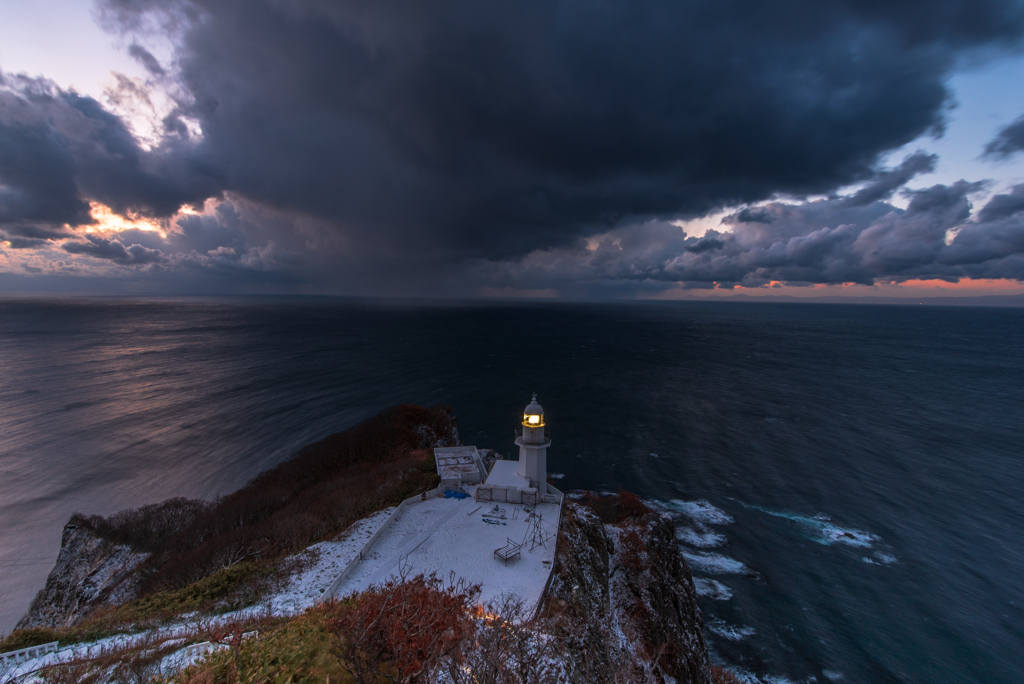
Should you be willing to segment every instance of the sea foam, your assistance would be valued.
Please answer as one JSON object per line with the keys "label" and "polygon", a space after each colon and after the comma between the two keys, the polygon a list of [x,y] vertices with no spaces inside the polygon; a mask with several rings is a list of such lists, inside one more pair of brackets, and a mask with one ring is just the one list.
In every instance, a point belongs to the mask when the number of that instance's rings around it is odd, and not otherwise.
{"label": "sea foam", "polygon": [[716,580],[708,578],[694,578],[693,581],[698,595],[716,600],[727,600],[731,599],[733,595],[728,586]]}
{"label": "sea foam", "polygon": [[756,633],[753,628],[744,626],[738,627],[722,623],[716,623],[707,625],[710,631],[720,636],[733,641],[739,641]]}
{"label": "sea foam", "polygon": [[701,571],[711,574],[752,574],[749,568],[742,562],[730,557],[716,553],[693,551],[684,548],[682,553],[687,562]]}
{"label": "sea foam", "polygon": [[674,499],[666,502],[665,506],[670,510],[678,512],[693,520],[707,524],[726,525],[734,523],[733,517],[716,507],[706,500],[689,501]]}
{"label": "sea foam", "polygon": [[897,559],[893,555],[879,551],[875,551],[872,558],[866,556],[861,559],[867,564],[886,565],[896,563]]}
{"label": "sea foam", "polygon": [[680,541],[691,546],[702,548],[713,548],[723,546],[728,542],[727,538],[722,534],[698,524],[695,526],[681,526],[676,528],[676,538]]}
{"label": "sea foam", "polygon": [[789,513],[774,511],[756,506],[749,507],[769,515],[792,521],[803,527],[813,541],[825,545],[830,545],[838,543],[861,548],[869,548],[882,539],[872,533],[852,528],[844,528],[832,522],[830,517],[824,514],[820,514],[810,517]]}

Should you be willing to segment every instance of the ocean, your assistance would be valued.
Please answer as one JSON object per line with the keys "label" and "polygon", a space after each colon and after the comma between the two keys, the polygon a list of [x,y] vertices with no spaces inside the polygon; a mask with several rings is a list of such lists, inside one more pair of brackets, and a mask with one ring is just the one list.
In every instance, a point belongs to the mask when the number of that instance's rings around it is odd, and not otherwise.
{"label": "ocean", "polygon": [[74,511],[104,514],[177,496],[211,498],[229,492],[306,444],[400,402],[453,405],[465,442],[515,456],[513,430],[533,391],[545,409],[553,442],[547,459],[561,489],[633,490],[678,520],[679,542],[697,580],[713,660],[766,682],[944,682],[998,684],[1022,681],[1024,667],[1024,309],[749,303],[429,303],[270,298],[4,298],[0,307],[0,631],[9,632],[45,579],[59,548],[62,525]]}

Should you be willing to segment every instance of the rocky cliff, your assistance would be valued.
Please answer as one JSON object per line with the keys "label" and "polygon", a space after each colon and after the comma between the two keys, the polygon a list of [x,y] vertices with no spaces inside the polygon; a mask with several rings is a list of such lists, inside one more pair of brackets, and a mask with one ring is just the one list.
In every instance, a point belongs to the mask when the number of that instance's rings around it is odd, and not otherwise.
{"label": "rocky cliff", "polygon": [[563,514],[555,571],[540,615],[546,629],[562,638],[580,681],[628,683],[675,681],[696,684],[711,684],[711,670],[703,634],[703,624],[691,575],[678,549],[671,520],[650,512],[613,524],[605,524],[591,508],[570,503]]}
{"label": "rocky cliff", "polygon": [[[457,596],[435,580],[411,579],[412,602],[395,593],[401,624],[440,620],[448,648],[428,639],[415,651],[429,674],[408,681],[446,681],[457,684],[486,681],[495,684],[593,683],[598,684],[714,684],[713,679],[691,576],[676,544],[672,520],[651,512],[635,496],[624,494],[582,504],[569,503],[563,511],[553,575],[537,620],[531,620],[514,596],[492,613],[481,613],[472,593]],[[300,614],[276,615],[262,611],[200,623],[190,632],[154,624],[97,659],[87,649],[48,670],[54,681],[134,682],[170,672],[181,683],[250,681],[250,675],[279,667],[282,676],[311,681],[347,681],[358,658],[379,657],[369,672],[393,671],[408,652],[407,630],[387,628],[359,633],[359,612],[381,595],[370,592],[339,602],[321,603]],[[22,626],[72,624],[93,607],[124,601],[134,593],[133,571],[146,555],[99,537],[90,527],[71,524],[65,529],[60,560]],[[335,645],[358,634],[384,639],[372,649],[343,654]],[[367,608],[371,626],[377,624],[381,611]],[[195,662],[200,653],[212,654],[208,659]]]}
{"label": "rocky cliff", "polygon": [[137,590],[137,576],[134,571],[148,555],[134,550],[128,545],[114,543],[99,536],[91,527],[71,521],[63,530],[60,553],[44,587],[35,598],[28,612],[17,625],[18,629],[37,627],[62,627],[74,624],[89,611],[104,605],[117,605],[135,597]]}

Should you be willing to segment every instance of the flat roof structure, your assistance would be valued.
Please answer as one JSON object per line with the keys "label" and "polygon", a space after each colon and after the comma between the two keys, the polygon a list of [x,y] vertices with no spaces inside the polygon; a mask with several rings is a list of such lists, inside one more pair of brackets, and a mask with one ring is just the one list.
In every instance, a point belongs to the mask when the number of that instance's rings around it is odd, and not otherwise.
{"label": "flat roof structure", "polygon": [[519,461],[501,460],[494,461],[494,463],[486,479],[485,484],[506,487],[513,487],[526,488],[530,486],[529,480],[518,473]]}
{"label": "flat roof structure", "polygon": [[482,460],[475,445],[466,447],[457,447],[435,448],[434,452],[437,471],[443,483],[448,485],[475,484],[481,482],[486,475],[484,471]]}
{"label": "flat roof structure", "polygon": [[[407,577],[434,573],[446,579],[451,573],[481,587],[480,602],[485,605],[508,593],[518,595],[531,615],[539,604],[550,576],[554,558],[560,505],[551,503],[532,505],[478,502],[472,497],[462,499],[435,497],[406,505],[371,547],[363,552],[362,560],[332,592],[334,596],[341,597],[399,577],[404,568]],[[517,556],[504,560],[494,553],[508,547],[510,542],[522,545]]]}

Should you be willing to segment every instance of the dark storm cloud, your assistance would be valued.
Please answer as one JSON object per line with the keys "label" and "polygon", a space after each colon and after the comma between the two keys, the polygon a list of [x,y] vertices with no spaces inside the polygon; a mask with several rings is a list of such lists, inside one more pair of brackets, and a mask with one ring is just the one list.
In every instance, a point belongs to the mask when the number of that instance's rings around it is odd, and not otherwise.
{"label": "dark storm cloud", "polygon": [[0,240],[6,241],[11,249],[35,249],[46,246],[49,244],[47,240],[28,238],[23,238],[0,235]]}
{"label": "dark storm cloud", "polygon": [[7,234],[25,238],[47,240],[74,237],[75,233],[63,228],[57,228],[49,226],[31,225],[10,225],[5,227],[4,230]]}
{"label": "dark storm cloud", "polygon": [[725,244],[722,240],[711,238],[704,238],[688,243],[685,247],[685,251],[693,253],[700,253],[715,250],[719,250],[724,248]]}
{"label": "dark storm cloud", "polygon": [[[946,76],[964,50],[1017,41],[1023,28],[1020,5],[1002,2],[757,2],[743,0],[703,3],[651,0],[605,3],[541,1],[359,3],[319,1],[105,0],[108,23],[133,30],[145,24],[147,11],[164,17],[182,41],[176,60],[187,95],[166,129],[181,132],[188,116],[198,121],[204,137],[194,159],[224,181],[224,189],[276,208],[326,219],[366,248],[410,255],[505,258],[552,246],[646,217],[698,216],[715,207],[764,199],[774,193],[815,194],[872,177],[877,155],[942,125]],[[883,199],[913,167],[882,179],[855,202]]]}
{"label": "dark storm cloud", "polygon": [[[1024,215],[982,211],[973,221],[971,196],[983,190],[986,184],[962,182],[903,192],[909,200],[906,210],[882,201],[860,206],[848,196],[801,203],[772,202],[749,212],[739,211],[723,220],[729,232],[708,231],[702,238],[689,237],[676,225],[654,222],[611,231],[593,248],[582,241],[572,246],[536,252],[514,263],[479,263],[477,275],[497,287],[581,288],[588,284],[607,289],[602,283],[617,283],[619,294],[639,291],[661,282],[664,286],[709,287],[716,283],[723,285],[763,286],[772,282],[805,283],[873,283],[880,279],[1024,278]],[[984,210],[1005,201],[993,198]]]}
{"label": "dark storm cloud", "polygon": [[74,226],[92,223],[88,201],[99,201],[119,213],[155,217],[172,215],[182,204],[201,201],[217,189],[206,171],[189,158],[190,146],[178,138],[166,138],[158,150],[144,151],[120,118],[105,110],[95,99],[60,89],[45,80],[5,75],[0,92],[0,224],[29,223],[56,226],[67,224]]}
{"label": "dark storm cloud", "polygon": [[760,209],[743,208],[735,218],[736,222],[759,223],[770,223],[774,222],[775,218],[771,213]]}
{"label": "dark storm cloud", "polygon": [[1024,149],[1024,116],[1020,116],[1017,120],[1001,129],[993,139],[985,146],[984,156],[999,158],[1006,158]]}
{"label": "dark storm cloud", "polygon": [[906,158],[897,168],[876,175],[871,182],[851,196],[844,200],[845,206],[864,206],[876,201],[888,199],[916,175],[934,171],[939,155],[918,152]]}
{"label": "dark storm cloud", "polygon": [[998,194],[992,197],[979,213],[979,221],[988,222],[1013,215],[1024,210],[1024,184],[1015,185],[1009,194]]}
{"label": "dark storm cloud", "polygon": [[160,251],[155,249],[150,249],[138,244],[132,244],[127,247],[119,240],[87,235],[84,241],[71,241],[63,243],[62,248],[67,253],[85,255],[100,259],[105,259],[122,264],[141,265],[162,262],[164,258]]}
{"label": "dark storm cloud", "polygon": [[[50,230],[90,223],[89,201],[102,202],[122,214],[168,219],[183,205],[224,197],[215,213],[179,218],[166,238],[140,233],[114,240],[92,236],[63,244],[63,250],[129,266],[161,260],[161,268],[216,269],[299,279],[333,283],[339,272],[357,283],[430,280],[447,271],[461,283],[465,263],[486,282],[564,282],[566,278],[652,282],[834,282],[908,276],[930,269],[961,272],[975,256],[1013,248],[1015,230],[1000,222],[1003,237],[988,242],[964,225],[972,184],[922,190],[904,211],[887,202],[912,176],[934,169],[935,157],[918,152],[893,169],[878,170],[879,156],[929,132],[940,132],[949,96],[944,82],[962,59],[1018,46],[1024,27],[1021,2],[825,0],[687,2],[656,0],[581,3],[564,0],[451,0],[378,3],[355,0],[99,0],[106,27],[124,34],[130,53],[152,76],[146,83],[122,79],[115,95],[145,99],[145,89],[160,85],[176,102],[163,121],[163,138],[150,149],[140,146],[124,122],[97,102],[38,80],[7,76],[0,86],[0,227],[19,238],[8,227],[31,225]],[[749,204],[698,241],[667,221]],[[177,47],[173,59],[163,65],[142,45],[154,25],[170,33]],[[774,196],[826,195],[856,182],[863,186],[851,196],[800,204],[762,203]],[[946,230],[976,241],[955,263],[944,263]],[[584,237],[607,236],[591,251]]]}

